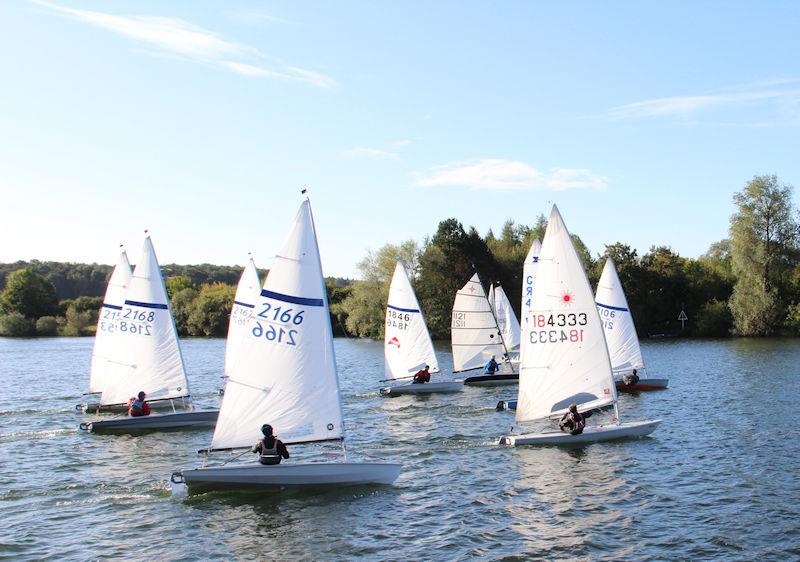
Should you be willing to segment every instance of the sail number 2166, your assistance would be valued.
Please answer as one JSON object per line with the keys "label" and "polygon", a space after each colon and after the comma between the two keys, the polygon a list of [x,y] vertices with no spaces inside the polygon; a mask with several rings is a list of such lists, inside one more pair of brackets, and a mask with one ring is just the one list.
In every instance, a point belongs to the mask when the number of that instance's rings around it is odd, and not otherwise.
{"label": "sail number 2166", "polygon": [[[303,321],[304,310],[300,310],[296,312],[291,308],[285,308],[278,306],[273,308],[269,303],[263,303],[261,311],[256,315],[255,324],[251,331],[253,336],[258,337],[263,337],[268,340],[292,346],[297,345],[295,337],[300,333],[297,329],[292,329],[293,326],[299,326]],[[258,318],[263,318],[266,322],[264,327]]]}

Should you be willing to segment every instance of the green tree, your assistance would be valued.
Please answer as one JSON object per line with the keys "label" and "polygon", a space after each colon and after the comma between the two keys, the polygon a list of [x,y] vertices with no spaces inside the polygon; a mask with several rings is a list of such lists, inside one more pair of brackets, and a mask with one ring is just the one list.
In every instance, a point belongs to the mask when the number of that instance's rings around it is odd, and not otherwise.
{"label": "green tree", "polygon": [[40,336],[57,336],[60,327],[59,320],[64,320],[53,316],[43,316],[38,319],[35,326],[36,334]]}
{"label": "green tree", "polygon": [[192,286],[184,288],[176,292],[171,296],[170,301],[173,317],[179,335],[184,336],[190,335],[189,328],[189,318],[194,308],[194,303],[199,291]]}
{"label": "green tree", "polygon": [[26,337],[35,335],[35,325],[34,321],[24,316],[19,312],[12,312],[0,316],[0,336],[7,337]]}
{"label": "green tree", "polygon": [[201,285],[188,320],[188,330],[191,335],[221,337],[226,335],[233,302],[236,290],[234,286],[218,283]]}
{"label": "green tree", "polygon": [[36,319],[42,316],[52,315],[56,313],[58,303],[55,288],[52,283],[47,280],[31,268],[24,268],[9,274],[5,289],[0,296],[0,312],[9,313],[18,312],[27,318]]}
{"label": "green tree", "polygon": [[774,333],[787,315],[785,301],[796,250],[797,223],[795,219],[791,201],[792,187],[779,182],[776,175],[755,176],[741,191],[733,195],[737,210],[731,218],[730,229],[730,239],[732,267],[736,282],[729,304],[732,312],[735,330],[738,334],[762,336]]}
{"label": "green tree", "polygon": [[176,276],[168,277],[165,283],[167,294],[170,299],[177,293],[185,289],[196,289],[197,287],[190,277],[185,275],[178,275]]}

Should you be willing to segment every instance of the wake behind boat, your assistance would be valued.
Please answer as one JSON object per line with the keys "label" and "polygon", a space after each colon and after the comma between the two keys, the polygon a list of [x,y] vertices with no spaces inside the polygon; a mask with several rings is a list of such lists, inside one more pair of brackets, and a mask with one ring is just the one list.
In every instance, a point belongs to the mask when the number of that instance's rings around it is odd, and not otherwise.
{"label": "wake behind boat", "polygon": [[412,378],[410,383],[380,388],[380,394],[384,396],[394,396],[412,394],[450,393],[463,390],[463,381],[454,381],[430,382],[430,374],[439,372],[438,362],[424,317],[404,266],[398,260],[390,287],[385,320],[384,354],[385,362],[385,381],[397,381]]}
{"label": "wake behind boat", "polygon": [[[180,427],[207,427],[216,417],[218,411],[199,412],[193,411],[184,364],[166,290],[150,236],[146,235],[141,256],[131,277],[121,305],[112,309],[115,316],[102,320],[109,322],[100,328],[113,336],[112,344],[93,357],[93,367],[102,366],[102,391],[99,409],[127,409],[129,400],[143,390],[155,406],[171,407],[172,414],[145,416],[135,416],[94,420],[80,424],[81,429],[92,431],[107,429],[144,431]],[[185,406],[187,411],[177,412],[177,405]]]}
{"label": "wake behind boat", "polygon": [[[550,216],[541,250],[535,285],[532,292],[531,314],[527,337],[528,342],[522,349],[520,386],[516,414],[517,422],[543,421],[560,416],[572,409],[577,418],[572,418],[574,434],[550,431],[507,435],[500,438],[499,443],[507,445],[554,445],[586,443],[647,435],[656,429],[661,420],[620,423],[611,364],[603,330],[588,280],[558,209],[554,206]],[[584,427],[585,420],[578,414],[613,405],[615,414],[615,424]]]}
{"label": "wake behind boat", "polygon": [[[242,340],[236,359],[231,369],[218,420],[208,453],[244,449],[243,456],[260,437],[259,428],[269,423],[287,445],[324,441],[344,441],[344,422],[337,373],[329,309],[310,203],[307,198],[301,205],[287,239],[276,256],[248,324],[247,336]],[[175,471],[171,478],[172,483],[185,485],[190,491],[236,487],[257,488],[308,486],[323,487],[371,484],[390,484],[399,476],[401,465],[388,463],[348,462],[341,463],[244,464],[209,466]]]}

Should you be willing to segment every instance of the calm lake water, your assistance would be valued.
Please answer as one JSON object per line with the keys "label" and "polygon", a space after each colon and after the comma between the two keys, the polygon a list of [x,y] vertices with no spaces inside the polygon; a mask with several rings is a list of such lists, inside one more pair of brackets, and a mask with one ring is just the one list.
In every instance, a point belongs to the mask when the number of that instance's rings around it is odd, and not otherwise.
{"label": "calm lake water", "polygon": [[[396,485],[321,492],[214,493],[173,498],[167,481],[173,469],[198,465],[196,450],[209,445],[210,431],[158,433],[135,437],[86,434],[76,430],[82,418],[74,409],[88,383],[92,339],[0,340],[0,510],[0,559],[169,559],[173,560],[281,558],[326,559],[505,559],[797,559],[800,555],[800,479],[797,475],[800,450],[797,427],[800,340],[647,341],[642,348],[651,374],[670,377],[670,390],[620,398],[623,419],[663,418],[663,423],[651,438],[572,449],[500,448],[493,443],[514,423],[512,414],[495,412],[497,400],[514,396],[517,388],[467,389],[462,394],[385,399],[377,394],[383,363],[381,342],[340,339],[335,341],[347,422],[349,457],[400,462],[405,467]],[[182,346],[196,403],[217,406],[224,340],[187,340]],[[339,451],[338,447],[294,446],[289,451],[302,457]],[[443,369],[452,363],[446,344],[437,349]]]}

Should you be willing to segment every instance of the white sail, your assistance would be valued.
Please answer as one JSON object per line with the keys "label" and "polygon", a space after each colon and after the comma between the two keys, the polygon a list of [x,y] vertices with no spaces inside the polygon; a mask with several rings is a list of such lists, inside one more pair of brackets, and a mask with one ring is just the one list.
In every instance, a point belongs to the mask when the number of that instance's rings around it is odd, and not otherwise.
{"label": "white sail", "polygon": [[[521,328],[521,334],[527,333],[532,300],[532,294],[536,272],[538,266],[539,254],[541,250],[541,243],[537,237],[532,244],[524,261],[523,270],[522,297],[520,322]],[[526,344],[526,338],[521,336],[520,339],[520,358],[522,357],[523,349]]]}
{"label": "white sail", "polygon": [[114,373],[108,387],[103,389],[101,405],[125,403],[140,391],[145,391],[149,401],[189,396],[189,390],[179,343],[163,279],[149,234],[145,239],[142,252],[134,270],[122,309],[117,319],[116,329],[119,336],[115,342],[113,351]]}
{"label": "white sail", "polygon": [[451,336],[454,372],[468,370],[482,367],[491,356],[495,355],[499,363],[506,350],[496,320],[477,273],[456,293],[452,312]]}
{"label": "white sail", "polygon": [[125,335],[117,331],[116,327],[117,319],[122,309],[131,278],[131,269],[126,252],[122,249],[117,263],[110,277],[98,320],[92,356],[89,390],[91,394],[103,391],[114,370],[113,357],[114,342]]}
{"label": "white sail", "polygon": [[[599,315],[604,329],[611,360],[612,369],[615,375],[620,377],[624,374],[629,374],[633,368],[641,370],[644,365],[637,333],[619,277],[612,259],[608,257],[599,281],[595,299]],[[639,376],[644,379],[644,372]]]}
{"label": "white sail", "polygon": [[252,258],[250,258],[242,273],[233,302],[229,323],[226,346],[224,373],[228,376],[239,350],[241,341],[247,333],[249,320],[255,308],[255,304],[260,297],[261,284],[256,266]]}
{"label": "white sail", "polygon": [[489,299],[496,318],[497,325],[502,334],[503,341],[507,350],[512,351],[518,350],[520,346],[520,325],[507,296],[501,285],[496,287],[492,286],[489,293],[494,297]]}
{"label": "white sail", "polygon": [[397,262],[390,287],[386,313],[384,347],[386,379],[397,379],[406,378],[428,365],[431,373],[439,371],[437,360],[426,324],[417,299],[402,262]]}
{"label": "white sail", "polygon": [[542,419],[565,411],[570,403],[577,403],[582,410],[613,404],[617,399],[607,347],[591,288],[561,215],[554,205],[541,249],[535,283],[532,293],[530,321],[524,336],[527,340],[520,366],[519,395],[516,417],[518,421]]}
{"label": "white sail", "polygon": [[277,436],[287,443],[343,438],[343,421],[327,298],[310,204],[307,199],[301,205],[287,239],[276,256],[248,326],[248,330],[230,373],[212,443],[212,450],[251,446],[261,437],[260,428],[265,423],[271,424]]}

